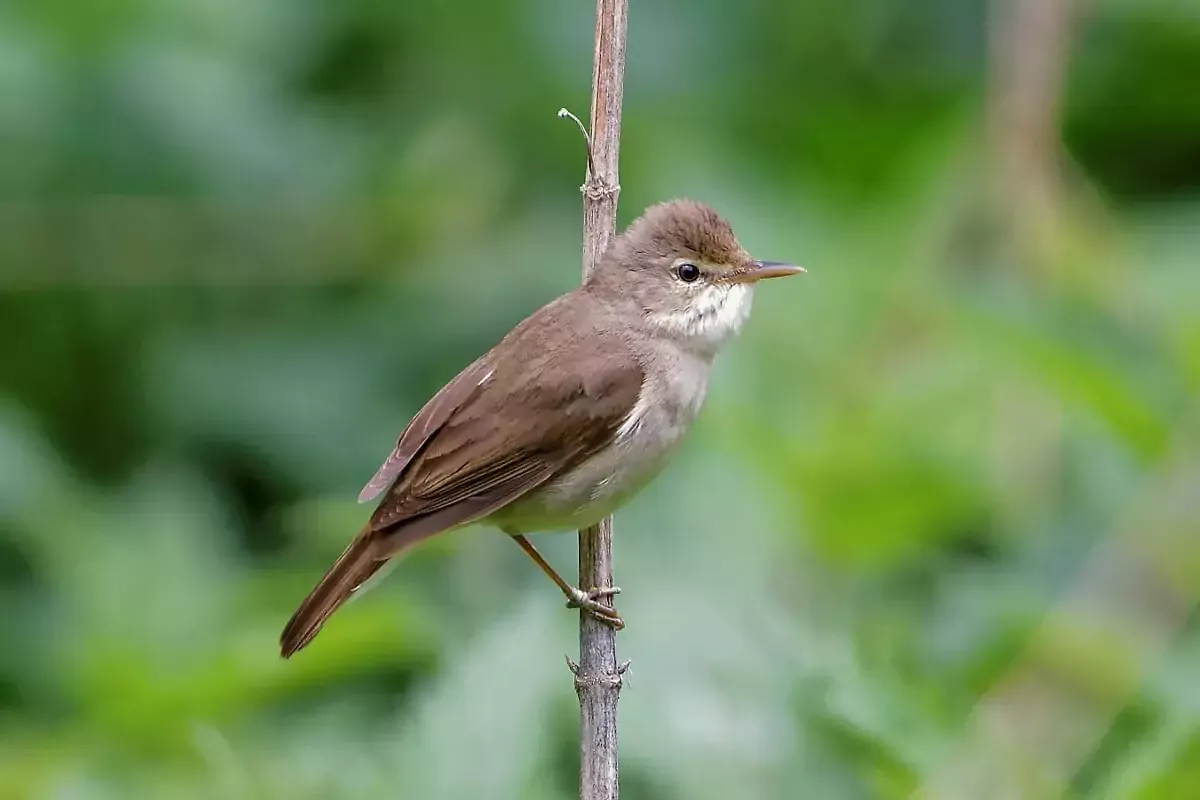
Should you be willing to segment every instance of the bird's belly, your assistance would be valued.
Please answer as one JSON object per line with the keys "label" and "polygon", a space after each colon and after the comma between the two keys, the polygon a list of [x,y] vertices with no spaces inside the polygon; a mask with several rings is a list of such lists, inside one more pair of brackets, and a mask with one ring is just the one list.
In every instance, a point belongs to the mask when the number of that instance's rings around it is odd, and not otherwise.
{"label": "bird's belly", "polygon": [[492,515],[491,521],[507,529],[524,533],[568,530],[589,526],[612,513],[647,485],[662,469],[687,429],[680,419],[664,425],[649,424],[660,420],[643,419],[630,433],[570,471]]}

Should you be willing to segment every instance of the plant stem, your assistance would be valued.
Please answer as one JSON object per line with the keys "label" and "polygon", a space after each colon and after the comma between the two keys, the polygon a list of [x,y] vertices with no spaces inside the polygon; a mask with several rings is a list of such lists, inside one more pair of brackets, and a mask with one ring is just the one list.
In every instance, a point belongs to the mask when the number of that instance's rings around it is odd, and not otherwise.
{"label": "plant stem", "polygon": [[[615,232],[619,189],[618,168],[626,41],[628,0],[597,0],[595,43],[590,121],[589,166],[583,191],[584,222],[583,268],[585,278],[598,264]],[[619,793],[617,707],[624,668],[617,663],[615,630],[582,611],[580,615],[580,657],[578,665],[572,665],[581,714],[581,753],[580,800],[616,800]],[[579,533],[579,587],[613,587],[612,517]]]}

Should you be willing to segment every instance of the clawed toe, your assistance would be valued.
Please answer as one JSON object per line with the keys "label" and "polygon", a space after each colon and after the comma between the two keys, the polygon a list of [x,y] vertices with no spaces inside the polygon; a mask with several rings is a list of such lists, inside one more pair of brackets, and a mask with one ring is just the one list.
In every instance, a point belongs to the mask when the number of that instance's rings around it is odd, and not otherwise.
{"label": "clawed toe", "polygon": [[608,587],[604,588],[594,588],[587,592],[573,587],[567,603],[567,608],[578,608],[585,611],[594,617],[617,630],[624,629],[624,622],[616,610],[599,602],[599,598],[611,597],[621,592],[620,587]]}

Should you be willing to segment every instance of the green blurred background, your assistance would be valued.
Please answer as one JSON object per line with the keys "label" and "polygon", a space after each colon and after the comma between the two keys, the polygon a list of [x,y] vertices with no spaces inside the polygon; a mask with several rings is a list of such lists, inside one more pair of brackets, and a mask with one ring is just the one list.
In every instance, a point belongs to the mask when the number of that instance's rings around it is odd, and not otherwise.
{"label": "green blurred background", "polygon": [[[1191,0],[742,0],[633,1],[621,170],[623,225],[649,203],[684,194],[715,204],[759,257],[800,261],[810,274],[760,290],[754,319],[719,364],[705,415],[671,470],[616,519],[622,654],[633,662],[621,700],[623,797],[633,800],[732,798],[1197,798],[1200,783],[1200,427],[1200,6]],[[353,499],[420,403],[516,322],[580,278],[580,134],[555,111],[588,109],[593,5],[586,0],[342,0],[17,0],[0,6],[0,798],[567,798],[577,794],[577,710],[563,654],[576,652],[576,616],[518,550],[494,532],[475,528],[424,544],[292,662],[278,660],[276,638],[289,614],[369,513]],[[550,560],[572,573],[576,539],[568,534],[540,540]]]}

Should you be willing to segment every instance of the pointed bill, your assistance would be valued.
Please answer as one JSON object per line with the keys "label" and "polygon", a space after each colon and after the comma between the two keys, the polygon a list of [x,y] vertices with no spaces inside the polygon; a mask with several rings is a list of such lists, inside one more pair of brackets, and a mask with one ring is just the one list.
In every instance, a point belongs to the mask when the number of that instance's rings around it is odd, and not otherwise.
{"label": "pointed bill", "polygon": [[764,279],[790,276],[807,272],[803,267],[784,262],[762,261],[754,261],[749,265],[734,271],[725,278],[728,283],[755,283]]}

